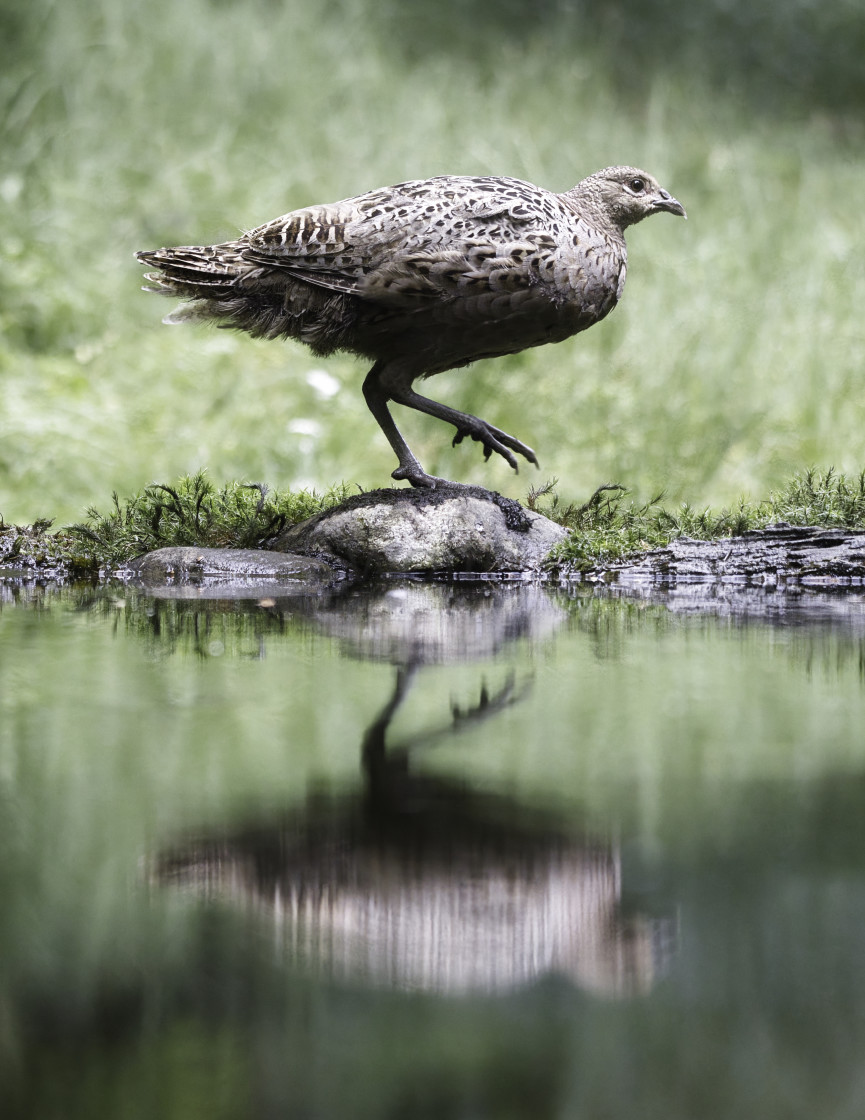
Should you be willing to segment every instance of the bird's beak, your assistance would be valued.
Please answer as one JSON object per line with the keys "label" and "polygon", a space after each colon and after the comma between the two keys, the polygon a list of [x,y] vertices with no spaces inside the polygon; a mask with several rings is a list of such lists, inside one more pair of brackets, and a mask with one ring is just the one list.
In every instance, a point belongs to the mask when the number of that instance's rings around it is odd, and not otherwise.
{"label": "bird's beak", "polygon": [[686,211],[680,202],[663,189],[659,189],[652,204],[652,212],[669,212],[687,219]]}

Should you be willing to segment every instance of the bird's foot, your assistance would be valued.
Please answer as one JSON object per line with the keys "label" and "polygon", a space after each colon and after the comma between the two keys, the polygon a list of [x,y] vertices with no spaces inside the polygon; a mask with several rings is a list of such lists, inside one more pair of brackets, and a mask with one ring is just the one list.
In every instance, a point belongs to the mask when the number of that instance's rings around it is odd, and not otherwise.
{"label": "bird's foot", "polygon": [[519,463],[512,452],[516,452],[539,468],[539,463],[533,450],[516,438],[478,418],[465,416],[465,422],[458,426],[452,443],[454,447],[467,437],[482,444],[484,448],[484,459],[488,460],[493,452],[500,454],[517,473]]}
{"label": "bird's foot", "polygon": [[443,490],[473,489],[466,484],[451,481],[440,477],[429,475],[421,468],[418,463],[402,465],[392,472],[391,478],[398,481],[407,480],[413,487],[420,488]]}

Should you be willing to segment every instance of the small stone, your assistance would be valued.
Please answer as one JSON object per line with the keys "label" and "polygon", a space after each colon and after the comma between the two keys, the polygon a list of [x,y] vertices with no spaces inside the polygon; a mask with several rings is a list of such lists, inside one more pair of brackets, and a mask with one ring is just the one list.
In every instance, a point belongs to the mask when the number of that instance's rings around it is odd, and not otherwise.
{"label": "small stone", "polygon": [[324,562],[284,551],[182,547],[166,547],[151,552],[131,563],[128,569],[150,585],[176,581],[196,582],[209,581],[243,581],[258,580],[294,582],[320,582],[330,580],[334,574],[332,569]]}

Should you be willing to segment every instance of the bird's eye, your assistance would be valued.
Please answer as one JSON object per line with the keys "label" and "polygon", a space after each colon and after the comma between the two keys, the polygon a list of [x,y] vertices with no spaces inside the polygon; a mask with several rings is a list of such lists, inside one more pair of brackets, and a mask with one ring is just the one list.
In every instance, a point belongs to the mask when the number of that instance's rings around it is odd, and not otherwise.
{"label": "bird's eye", "polygon": [[630,180],[627,185],[632,192],[637,193],[642,193],[645,189],[646,185],[645,180],[639,177],[635,177]]}

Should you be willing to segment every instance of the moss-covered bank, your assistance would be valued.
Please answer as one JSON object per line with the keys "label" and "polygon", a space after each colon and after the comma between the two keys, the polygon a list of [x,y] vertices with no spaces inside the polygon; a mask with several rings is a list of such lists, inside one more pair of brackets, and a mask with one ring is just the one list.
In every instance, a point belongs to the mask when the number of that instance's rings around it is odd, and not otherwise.
{"label": "moss-covered bank", "polygon": [[[43,517],[26,526],[7,525],[0,515],[0,568],[88,575],[120,570],[134,557],[165,546],[262,548],[284,529],[346,500],[357,488],[341,482],[322,493],[306,490],[270,491],[265,485],[233,482],[218,486],[202,471],[169,484],[153,484],[127,499],[114,494],[107,512],[90,507],[83,522],[54,530],[52,520]],[[563,503],[554,482],[529,492],[526,504],[568,528],[570,537],[555,549],[552,558],[557,570],[586,570],[661,547],[682,536],[703,541],[733,536],[779,524],[832,528],[865,529],[865,471],[853,477],[829,469],[804,471],[763,499],[742,498],[732,506],[718,510],[686,504],[666,507],[661,494],[644,503],[634,499],[622,485],[601,485],[585,503]]]}

